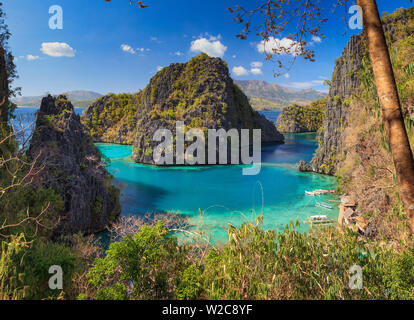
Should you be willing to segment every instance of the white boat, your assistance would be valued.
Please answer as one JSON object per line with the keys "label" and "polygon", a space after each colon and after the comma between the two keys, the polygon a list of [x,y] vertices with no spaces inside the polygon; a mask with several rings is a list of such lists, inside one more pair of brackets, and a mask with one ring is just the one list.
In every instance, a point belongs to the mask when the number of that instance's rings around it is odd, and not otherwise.
{"label": "white boat", "polygon": [[305,195],[312,196],[316,196],[325,194],[330,193],[334,193],[334,190],[328,190],[316,189],[318,190],[310,191],[305,191]]}
{"label": "white boat", "polygon": [[316,216],[312,216],[311,215],[310,220],[317,221],[329,220],[329,217],[326,215],[314,215]]}
{"label": "white boat", "polygon": [[317,216],[312,216],[308,219],[310,220],[305,221],[305,223],[318,224],[330,224],[336,222],[332,219],[329,219],[329,217],[325,215],[315,215]]}
{"label": "white boat", "polygon": [[331,210],[333,209],[333,207],[325,203],[318,202],[317,201],[316,206]]}

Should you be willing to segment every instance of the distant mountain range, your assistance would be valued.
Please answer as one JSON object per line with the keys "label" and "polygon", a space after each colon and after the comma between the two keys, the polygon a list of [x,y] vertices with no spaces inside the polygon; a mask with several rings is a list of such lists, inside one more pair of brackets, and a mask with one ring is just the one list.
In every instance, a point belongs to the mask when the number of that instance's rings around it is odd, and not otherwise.
{"label": "distant mountain range", "polygon": [[[249,98],[251,104],[256,110],[273,109],[282,109],[292,104],[307,105],[316,100],[325,97],[326,94],[312,89],[302,90],[294,90],[275,84],[271,84],[265,81],[251,80],[243,80],[234,82],[240,86],[243,91]],[[91,91],[79,90],[64,93],[75,107],[88,107],[98,98],[102,96],[102,94]],[[18,106],[40,106],[43,96],[27,96],[23,97],[19,97],[13,100]]]}
{"label": "distant mountain range", "polygon": [[[91,104],[98,98],[102,96],[102,94],[90,91],[80,90],[70,91],[62,94],[66,94],[68,98],[72,103],[76,107],[87,107]],[[20,106],[40,106],[41,101],[44,96],[28,96],[24,97],[19,97],[14,99],[13,102]]]}
{"label": "distant mountain range", "polygon": [[275,84],[271,84],[265,81],[251,80],[242,80],[238,81],[235,81],[249,98],[252,106],[257,110],[270,109],[282,109],[292,104],[307,105],[313,101],[322,98],[326,96],[326,94],[312,89],[300,90],[294,90]]}

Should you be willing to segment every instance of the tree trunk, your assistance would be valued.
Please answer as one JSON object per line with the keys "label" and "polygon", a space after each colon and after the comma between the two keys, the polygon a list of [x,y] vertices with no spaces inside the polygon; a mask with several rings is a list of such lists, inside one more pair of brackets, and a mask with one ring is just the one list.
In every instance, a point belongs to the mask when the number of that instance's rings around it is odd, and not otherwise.
{"label": "tree trunk", "polygon": [[8,102],[8,82],[7,67],[6,62],[5,53],[4,49],[0,46],[0,123],[3,128],[3,124],[8,122]]}
{"label": "tree trunk", "polygon": [[414,233],[414,165],[413,154],[411,150],[405,126],[400,102],[389,53],[377,5],[375,0],[358,0],[357,3],[362,8],[363,14],[363,21],[364,31],[367,38],[369,55],[373,69],[377,91],[381,107],[386,133],[388,137],[392,156],[396,172],[400,197],[402,201],[410,223],[412,233]]}

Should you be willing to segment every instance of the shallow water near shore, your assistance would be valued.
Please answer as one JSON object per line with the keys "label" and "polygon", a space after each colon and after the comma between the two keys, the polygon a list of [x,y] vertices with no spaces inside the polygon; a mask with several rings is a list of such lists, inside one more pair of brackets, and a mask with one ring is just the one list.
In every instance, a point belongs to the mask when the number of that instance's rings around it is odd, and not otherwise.
{"label": "shallow water near shore", "polygon": [[[108,167],[109,172],[114,175],[116,184],[121,187],[121,195],[122,215],[135,215],[140,216],[150,213],[172,212],[189,216],[192,226],[202,226],[212,235],[214,242],[221,242],[226,240],[226,228],[231,224],[238,226],[244,221],[252,221],[259,215],[263,215],[263,228],[281,231],[289,222],[298,220],[302,222],[312,215],[324,214],[336,219],[338,215],[336,196],[328,195],[313,197],[305,196],[305,190],[326,189],[336,189],[336,178],[316,174],[296,172],[296,164],[301,160],[310,161],[317,147],[315,134],[286,134],[286,144],[262,147],[262,162],[260,174],[253,176],[243,176],[242,171],[243,166],[174,167],[162,168],[134,163],[131,159],[132,147],[112,144],[97,144],[103,155],[110,160]],[[37,108],[18,108],[16,114],[24,119],[24,122],[33,121]],[[328,203],[335,209],[329,211],[315,206],[316,200]],[[276,121],[279,111],[264,111],[263,114],[271,120]],[[300,229],[305,232],[307,225],[302,223]],[[81,113],[83,109],[77,109],[76,113]]]}

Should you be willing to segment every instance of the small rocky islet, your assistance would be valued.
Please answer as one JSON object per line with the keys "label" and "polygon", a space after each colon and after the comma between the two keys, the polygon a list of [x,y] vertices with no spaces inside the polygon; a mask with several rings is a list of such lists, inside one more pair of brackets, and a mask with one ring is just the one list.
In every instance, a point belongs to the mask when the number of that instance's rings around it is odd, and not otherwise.
{"label": "small rocky islet", "polygon": [[287,107],[283,109],[277,120],[276,126],[278,130],[283,133],[298,133],[317,132],[323,125],[325,117],[325,107],[327,99],[323,98],[316,101],[309,105],[304,106],[295,104]]}

